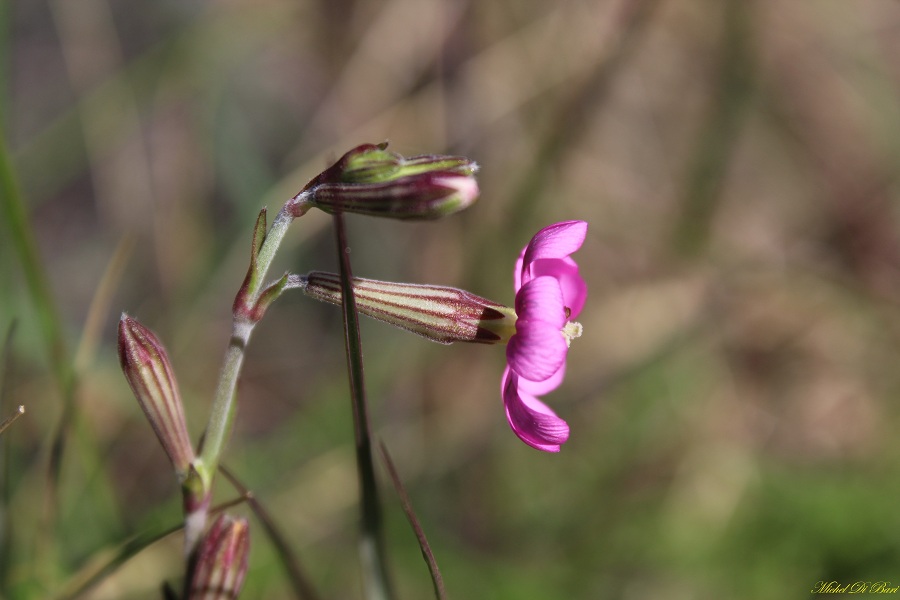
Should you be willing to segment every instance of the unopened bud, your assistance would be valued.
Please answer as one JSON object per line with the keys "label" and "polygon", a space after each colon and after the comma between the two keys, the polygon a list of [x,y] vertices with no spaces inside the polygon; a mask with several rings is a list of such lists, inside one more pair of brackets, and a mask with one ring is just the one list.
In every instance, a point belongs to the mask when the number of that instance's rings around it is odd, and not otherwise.
{"label": "unopened bud", "polygon": [[310,182],[293,201],[292,211],[296,215],[303,214],[311,205],[329,213],[346,212],[400,219],[436,219],[466,208],[478,198],[479,190],[474,176],[478,165],[463,157],[436,155],[424,155],[406,158],[386,150],[386,144],[365,144],[353,149],[325,171]]}
{"label": "unopened bud", "polygon": [[232,517],[223,513],[215,520],[202,541],[187,591],[186,600],[233,600],[238,597],[247,572],[249,552],[249,526],[245,519]]}
{"label": "unopened bud", "polygon": [[188,436],[183,408],[176,380],[165,349],[154,333],[129,316],[123,314],[119,322],[118,335],[118,348],[121,367],[140,405],[173,465],[180,482],[184,481],[191,463],[194,459],[194,452]]}
{"label": "unopened bud", "polygon": [[[361,278],[352,278],[357,311],[372,318],[401,328],[439,343],[449,344],[457,341],[475,343],[506,343],[515,332],[516,313],[513,309],[478,296],[464,290],[450,287],[387,282]],[[325,272],[312,272],[300,279],[300,286],[308,296],[337,305],[342,303],[342,295],[339,275]]]}
{"label": "unopened bud", "polygon": [[418,155],[409,158],[387,150],[387,141],[379,144],[362,144],[345,153],[338,161],[311,181],[307,187],[328,183],[355,183],[359,184],[380,183],[426,172],[444,171],[464,175],[474,175],[478,168],[476,163],[464,157],[444,155]]}

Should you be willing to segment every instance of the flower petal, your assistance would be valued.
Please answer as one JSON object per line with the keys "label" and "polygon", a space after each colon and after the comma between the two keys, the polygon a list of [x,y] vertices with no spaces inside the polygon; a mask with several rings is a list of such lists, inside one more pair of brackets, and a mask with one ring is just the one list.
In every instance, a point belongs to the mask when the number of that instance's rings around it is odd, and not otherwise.
{"label": "flower petal", "polygon": [[509,366],[520,375],[532,381],[538,382],[546,380],[556,373],[565,361],[568,348],[565,339],[557,326],[543,321],[524,321],[520,319],[516,324],[517,333],[511,338],[507,346],[507,361]]}
{"label": "flower petal", "polygon": [[516,295],[515,302],[515,310],[519,320],[540,320],[554,325],[560,330],[566,321],[565,307],[562,290],[558,281],[552,277],[540,277],[530,281],[522,287]]}
{"label": "flower petal", "polygon": [[[526,283],[532,279],[529,273],[525,273],[523,268],[524,260],[524,255],[527,249],[526,246],[521,252],[517,259],[514,270],[514,289],[515,293],[518,293],[524,283]],[[523,273],[525,276],[525,280],[523,283]]]}
{"label": "flower petal", "polygon": [[575,319],[583,308],[587,297],[587,285],[580,275],[578,266],[572,258],[567,257],[560,259],[540,259],[531,263],[529,273],[524,275],[526,282],[537,277],[546,276],[554,277],[558,281],[562,291],[564,305],[570,309],[569,319]]}
{"label": "flower petal", "polygon": [[561,289],[557,281],[551,277],[540,277],[529,282],[520,290],[516,297],[516,333],[511,338],[507,346],[507,360],[509,365],[521,376],[533,381],[542,381],[554,374],[565,361],[568,345],[560,330],[566,322]]}
{"label": "flower petal", "polygon": [[535,260],[549,258],[564,258],[572,254],[580,248],[586,236],[587,226],[586,221],[566,221],[551,225],[539,231],[532,239],[526,247],[523,258],[525,268],[528,268],[529,264]]}
{"label": "flower petal", "polygon": [[557,389],[562,383],[564,379],[566,371],[566,366],[564,362],[557,371],[547,379],[539,382],[520,377],[518,381],[518,385],[520,392],[532,396],[543,396]]}
{"label": "flower petal", "polygon": [[560,418],[548,407],[542,402],[519,389],[519,377],[508,368],[504,374],[502,391],[508,422],[515,433],[525,443],[539,450],[550,452],[559,452],[561,444],[569,438],[569,428],[566,422]]}

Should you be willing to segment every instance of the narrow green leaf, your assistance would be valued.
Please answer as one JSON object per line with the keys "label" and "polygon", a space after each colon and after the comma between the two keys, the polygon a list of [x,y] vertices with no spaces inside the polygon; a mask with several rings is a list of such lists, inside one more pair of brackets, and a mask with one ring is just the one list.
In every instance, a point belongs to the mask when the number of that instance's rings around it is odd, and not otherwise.
{"label": "narrow green leaf", "polygon": [[419,521],[412,506],[409,496],[401,480],[385,444],[382,440],[379,445],[380,452],[402,506],[404,512],[415,533],[421,552],[429,570],[435,593],[435,597],[439,600],[445,600],[446,592],[441,574],[435,558]]}

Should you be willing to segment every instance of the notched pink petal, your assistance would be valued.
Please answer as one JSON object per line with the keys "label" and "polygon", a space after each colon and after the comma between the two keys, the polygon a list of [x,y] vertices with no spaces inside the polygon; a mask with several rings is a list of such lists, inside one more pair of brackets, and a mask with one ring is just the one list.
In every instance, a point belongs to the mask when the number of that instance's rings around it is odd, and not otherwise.
{"label": "notched pink petal", "polygon": [[583,243],[587,233],[587,223],[583,221],[566,221],[551,225],[539,231],[532,239],[526,247],[523,258],[525,269],[534,260],[550,258],[565,258],[579,249]]}
{"label": "notched pink petal", "polygon": [[520,319],[516,323],[516,334],[512,336],[507,346],[507,360],[510,367],[518,374],[532,381],[538,382],[546,380],[556,373],[565,361],[568,348],[565,339],[557,326],[551,323],[536,320],[532,321]]}
{"label": "notched pink petal", "polygon": [[539,450],[550,452],[559,452],[561,445],[569,438],[569,428],[566,422],[557,416],[552,410],[539,400],[521,391],[518,386],[519,380],[515,373],[508,370],[504,373],[503,384],[503,396],[508,422],[515,433],[525,443]]}

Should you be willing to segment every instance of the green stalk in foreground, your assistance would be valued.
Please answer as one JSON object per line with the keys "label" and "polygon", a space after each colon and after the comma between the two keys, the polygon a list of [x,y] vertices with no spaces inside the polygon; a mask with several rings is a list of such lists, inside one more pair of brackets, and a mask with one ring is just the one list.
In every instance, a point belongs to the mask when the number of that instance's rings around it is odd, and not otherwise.
{"label": "green stalk in foreground", "polygon": [[334,214],[334,221],[341,278],[343,319],[354,425],[357,465],[360,490],[361,527],[360,554],[363,571],[366,597],[370,600],[386,600],[394,598],[385,559],[386,555],[379,496],[375,476],[365,390],[362,352],[346,235],[342,214]]}

